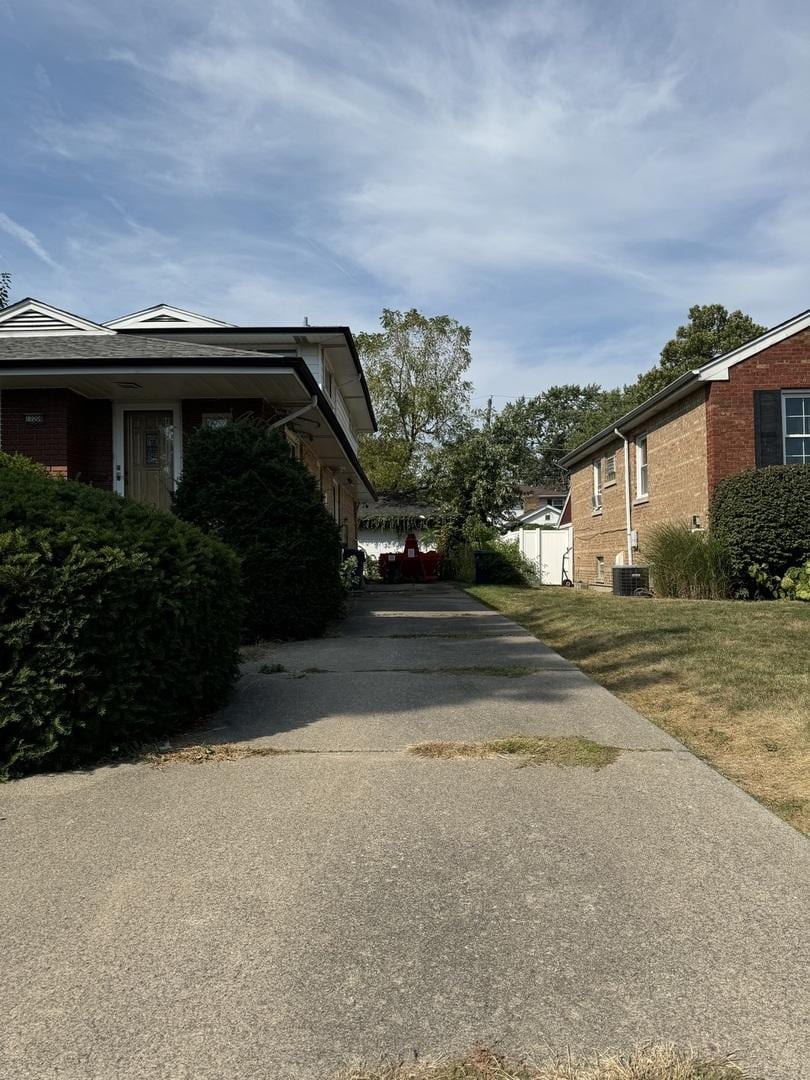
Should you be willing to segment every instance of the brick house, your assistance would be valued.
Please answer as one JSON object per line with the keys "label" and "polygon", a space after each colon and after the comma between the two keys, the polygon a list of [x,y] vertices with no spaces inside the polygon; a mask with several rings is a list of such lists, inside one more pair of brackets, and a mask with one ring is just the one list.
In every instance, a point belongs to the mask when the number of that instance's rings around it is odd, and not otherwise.
{"label": "brick house", "polygon": [[610,588],[613,565],[644,564],[644,541],[652,526],[666,522],[688,522],[695,530],[707,527],[712,493],[719,480],[751,468],[779,464],[810,464],[810,314],[809,310],[777,326],[743,346],[681,376],[657,394],[566,455],[559,463],[570,471],[570,514],[574,529],[574,581]]}
{"label": "brick house", "polygon": [[101,325],[30,298],[0,311],[0,449],[23,453],[52,471],[168,510],[171,494],[182,471],[184,443],[196,428],[250,415],[264,418],[284,432],[292,452],[317,480],[328,508],[341,526],[345,545],[356,545],[357,505],[376,496],[358,460],[358,434],[375,430],[375,418],[355,343],[349,327],[238,327],[162,304]]}

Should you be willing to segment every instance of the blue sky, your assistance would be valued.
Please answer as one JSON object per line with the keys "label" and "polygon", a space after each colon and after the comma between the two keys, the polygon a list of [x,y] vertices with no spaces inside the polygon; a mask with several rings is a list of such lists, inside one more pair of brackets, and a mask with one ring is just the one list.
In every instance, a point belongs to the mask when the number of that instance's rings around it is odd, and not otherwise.
{"label": "blue sky", "polygon": [[810,12],[806,3],[772,0],[535,2],[431,0],[161,0],[0,0],[0,135],[0,266],[14,273],[14,296],[33,295],[101,321],[161,301],[246,323],[348,323],[355,329],[372,328],[383,305],[450,314],[472,326],[476,391],[500,401],[562,381],[599,381],[612,386],[649,367],[692,303],[723,302],[770,325],[810,306]]}

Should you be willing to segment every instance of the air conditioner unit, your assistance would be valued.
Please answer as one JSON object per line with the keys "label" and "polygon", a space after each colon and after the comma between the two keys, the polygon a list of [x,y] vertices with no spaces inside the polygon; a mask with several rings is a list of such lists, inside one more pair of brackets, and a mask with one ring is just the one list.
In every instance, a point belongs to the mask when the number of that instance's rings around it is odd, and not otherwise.
{"label": "air conditioner unit", "polygon": [[620,596],[634,596],[639,589],[649,590],[649,568],[645,566],[613,566],[613,594]]}

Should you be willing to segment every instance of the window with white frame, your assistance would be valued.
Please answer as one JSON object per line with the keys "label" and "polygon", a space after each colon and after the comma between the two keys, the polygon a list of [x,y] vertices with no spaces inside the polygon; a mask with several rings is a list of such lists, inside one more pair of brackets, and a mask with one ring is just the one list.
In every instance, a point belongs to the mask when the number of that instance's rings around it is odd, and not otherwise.
{"label": "window with white frame", "polygon": [[810,391],[783,392],[783,416],[784,460],[785,464],[810,464]]}
{"label": "window with white frame", "polygon": [[604,583],[605,579],[605,563],[604,556],[596,556],[596,574],[595,579],[597,583]]}
{"label": "window with white frame", "polygon": [[648,452],[647,435],[637,436],[635,440],[636,476],[636,498],[642,498],[649,496],[648,473]]}
{"label": "window with white frame", "polygon": [[616,457],[614,453],[606,458],[606,483],[611,483],[616,481]]}
{"label": "window with white frame", "polygon": [[593,476],[593,483],[592,506],[594,511],[602,509],[602,460],[598,459],[593,462],[592,468]]}

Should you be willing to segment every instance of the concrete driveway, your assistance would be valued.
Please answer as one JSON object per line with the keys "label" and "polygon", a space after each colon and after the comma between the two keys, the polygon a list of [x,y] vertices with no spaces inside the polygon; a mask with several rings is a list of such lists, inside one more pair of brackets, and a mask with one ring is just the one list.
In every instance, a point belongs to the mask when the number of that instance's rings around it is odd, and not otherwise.
{"label": "concrete driveway", "polygon": [[[326,1080],[340,1063],[357,1056],[461,1050],[480,1038],[522,1051],[613,1046],[653,1038],[738,1050],[769,1080],[810,1078],[810,849],[802,837],[524,631],[457,591],[439,586],[370,591],[356,600],[338,638],[276,647],[248,664],[235,701],[199,741],[256,741],[310,753],[157,769],[145,764],[28,779],[0,788],[0,941],[0,1076],[5,1080],[261,1080]],[[430,761],[404,754],[407,744],[428,739],[474,739],[514,733],[582,734],[626,750],[602,771],[549,766],[518,768],[508,761]],[[287,669],[264,675],[264,664]]]}

